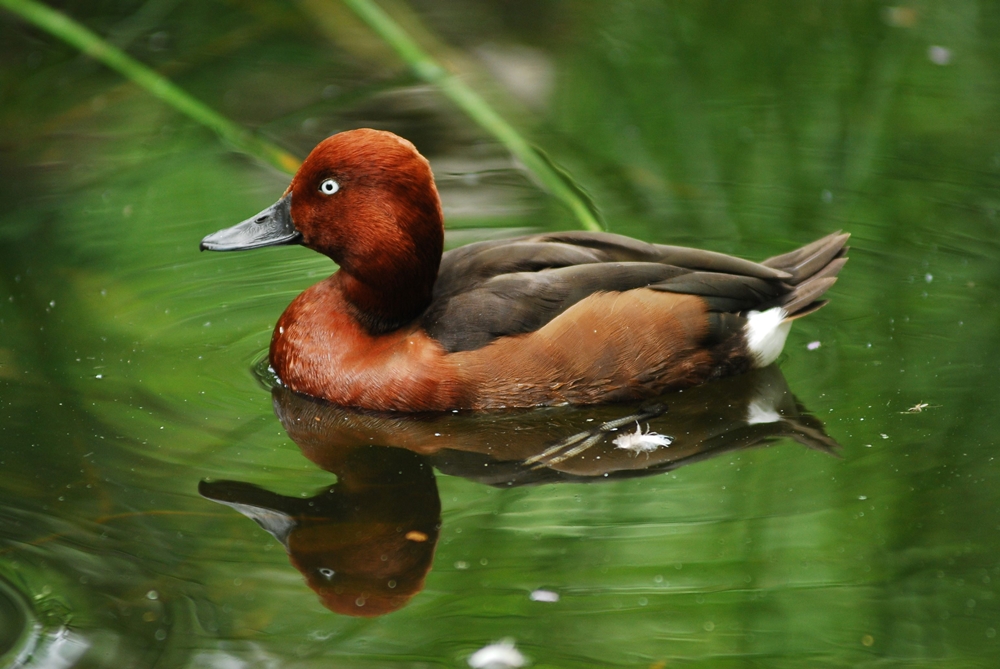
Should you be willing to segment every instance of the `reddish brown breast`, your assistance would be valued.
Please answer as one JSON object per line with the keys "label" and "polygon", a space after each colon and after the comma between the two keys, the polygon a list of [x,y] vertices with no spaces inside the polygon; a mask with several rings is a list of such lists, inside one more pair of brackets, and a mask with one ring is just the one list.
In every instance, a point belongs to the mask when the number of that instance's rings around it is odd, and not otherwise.
{"label": "reddish brown breast", "polygon": [[454,364],[449,361],[440,345],[414,325],[381,335],[370,335],[355,319],[341,291],[339,278],[336,274],[299,295],[283,313],[273,333],[270,351],[271,365],[282,381],[294,391],[323,398],[336,404],[377,410],[434,411],[470,405],[458,382]]}

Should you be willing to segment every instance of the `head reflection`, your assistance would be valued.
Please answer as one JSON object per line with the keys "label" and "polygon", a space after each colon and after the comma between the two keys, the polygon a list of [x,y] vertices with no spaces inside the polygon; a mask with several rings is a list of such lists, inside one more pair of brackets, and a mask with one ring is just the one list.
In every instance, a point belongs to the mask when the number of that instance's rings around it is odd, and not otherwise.
{"label": "head reflection", "polygon": [[337,483],[310,499],[286,497],[240,481],[203,482],[199,489],[204,497],[231,506],[259,524],[285,546],[290,560],[328,609],[352,616],[378,616],[401,608],[423,587],[439,535],[441,507],[432,468],[490,485],[506,487],[564,481],[583,482],[656,474],[724,453],[764,445],[784,436],[816,450],[832,452],[839,446],[825,434],[822,422],[808,415],[788,389],[782,373],[774,366],[665,397],[664,404],[542,408],[529,410],[421,415],[372,413],[341,408],[276,387],[272,392],[275,410],[286,431],[308,459],[337,476]]}
{"label": "head reflection", "polygon": [[250,484],[232,481],[202,482],[198,490],[203,496],[234,508],[256,522],[285,546],[290,560],[329,610],[355,616],[377,616],[399,609],[420,590],[431,565],[440,527],[440,503],[433,471],[421,456],[405,450],[366,445],[342,450],[329,458],[327,470],[337,474],[338,482],[311,498],[285,497]]}

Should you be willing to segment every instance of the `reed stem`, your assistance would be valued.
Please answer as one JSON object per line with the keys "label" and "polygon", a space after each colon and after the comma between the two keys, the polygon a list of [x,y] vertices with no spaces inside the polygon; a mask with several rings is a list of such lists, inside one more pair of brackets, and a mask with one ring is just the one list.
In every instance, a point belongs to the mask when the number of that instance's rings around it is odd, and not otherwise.
{"label": "reed stem", "polygon": [[41,29],[73,46],[119,73],[178,111],[212,130],[238,150],[252,155],[287,173],[294,173],[301,162],[287,151],[239,126],[190,95],[167,79],[114,46],[66,15],[35,0],[0,0],[0,5]]}
{"label": "reed stem", "polygon": [[372,0],[342,0],[345,4],[394,49],[420,79],[435,86],[448,98],[484,129],[498,139],[541,183],[554,196],[569,208],[585,229],[597,231],[603,229],[594,212],[567,181],[527,140],[474,91],[458,78],[436,62],[405,30]]}

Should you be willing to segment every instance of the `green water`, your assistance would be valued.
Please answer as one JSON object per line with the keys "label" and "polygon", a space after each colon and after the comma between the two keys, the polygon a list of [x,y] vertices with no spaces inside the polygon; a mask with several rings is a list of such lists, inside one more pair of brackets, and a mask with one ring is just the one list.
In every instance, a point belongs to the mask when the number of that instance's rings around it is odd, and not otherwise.
{"label": "green water", "polygon": [[[1000,271],[1000,4],[989,2],[852,3],[800,2],[505,2],[414,0],[409,6],[471,83],[590,192],[611,230],[651,241],[694,245],[761,260],[840,228],[852,233],[850,258],[826,308],[796,323],[776,372],[665,401],[672,409],[642,424],[679,438],[669,451],[629,456],[603,442],[578,457],[536,468],[518,464],[532,453],[639,407],[601,408],[378,422],[276,397],[254,376],[276,318],[295,295],[333,270],[328,261],[298,246],[235,254],[199,254],[201,236],[244,219],[277,199],[289,181],[82,55],[0,11],[0,621],[0,662],[38,667],[464,667],[471,652],[507,637],[538,667],[994,667],[1000,657],[1000,463],[997,456]],[[390,129],[411,139],[432,160],[444,202],[451,246],[526,229],[574,229],[575,219],[519,169],[500,145],[423,84],[336,2],[149,2],[62,2],[61,8],[228,117],[302,156],[325,135],[359,125]],[[359,617],[332,612],[302,574],[351,553],[363,568],[387,554],[405,595],[382,617]],[[746,427],[750,386],[784,390],[780,422]],[[835,455],[795,442],[824,429],[841,446]],[[285,431],[280,417],[308,416],[322,433]],[[559,594],[557,603],[531,600],[539,588]]]}

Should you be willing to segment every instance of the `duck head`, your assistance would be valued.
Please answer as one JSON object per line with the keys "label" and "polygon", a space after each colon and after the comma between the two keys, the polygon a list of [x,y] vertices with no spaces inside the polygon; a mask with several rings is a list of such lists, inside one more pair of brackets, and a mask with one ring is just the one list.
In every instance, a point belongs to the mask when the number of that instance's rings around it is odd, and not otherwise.
{"label": "duck head", "polygon": [[325,139],[309,154],[282,197],[273,205],[237,225],[206,236],[199,245],[202,250],[225,251],[245,250],[277,245],[300,244],[328,256],[341,267],[338,275],[344,297],[353,304],[371,330],[390,330],[416,317],[429,303],[443,248],[443,220],[440,202],[429,163],[410,142],[390,132],[366,129],[342,132]]}

